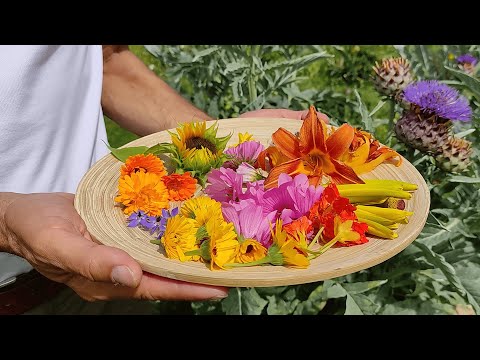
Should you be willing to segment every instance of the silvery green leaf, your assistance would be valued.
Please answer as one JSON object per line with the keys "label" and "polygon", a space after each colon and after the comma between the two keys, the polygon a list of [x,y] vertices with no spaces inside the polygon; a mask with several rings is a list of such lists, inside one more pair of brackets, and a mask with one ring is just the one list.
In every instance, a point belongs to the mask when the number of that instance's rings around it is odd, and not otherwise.
{"label": "silvery green leaf", "polygon": [[220,48],[217,46],[213,46],[204,50],[197,52],[192,60],[192,62],[196,62],[204,57],[205,57],[219,50]]}
{"label": "silvery green leaf", "polygon": [[475,129],[469,129],[455,134],[455,135],[458,138],[462,138],[468,136],[468,135],[473,133],[474,131],[475,133]]}
{"label": "silvery green leaf", "polygon": [[373,281],[360,282],[350,283],[343,283],[342,286],[346,291],[352,295],[359,294],[363,293],[370,290],[381,286],[388,282],[388,280],[375,280]]}
{"label": "silvery green leaf", "polygon": [[373,134],[374,134],[373,121],[370,115],[357,90],[355,88],[354,93],[357,99],[358,105],[358,110],[361,116],[361,120],[363,125],[363,129]]}
{"label": "silvery green leaf", "polygon": [[239,288],[232,288],[229,292],[229,296],[222,301],[222,308],[224,312],[228,315],[260,315],[268,302],[264,299],[260,297],[254,288],[243,289]]}
{"label": "silvery green leaf", "polygon": [[463,83],[480,101],[480,81],[477,79],[469,75],[463,71],[451,68],[447,66],[445,66],[446,69],[456,77],[463,82]]}
{"label": "silvery green leaf", "polygon": [[300,301],[301,300],[295,299],[288,301],[282,299],[272,295],[267,297],[268,301],[267,310],[267,315],[287,315],[292,314]]}
{"label": "silvery green leaf", "polygon": [[452,176],[447,179],[451,182],[471,183],[480,183],[480,178],[476,177],[458,176]]}

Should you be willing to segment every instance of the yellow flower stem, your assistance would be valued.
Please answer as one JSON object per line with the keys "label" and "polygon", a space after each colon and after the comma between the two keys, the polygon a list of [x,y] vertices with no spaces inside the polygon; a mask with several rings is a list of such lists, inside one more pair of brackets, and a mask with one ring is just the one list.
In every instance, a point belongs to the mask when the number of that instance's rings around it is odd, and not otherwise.
{"label": "yellow flower stem", "polygon": [[396,223],[396,221],[385,218],[374,214],[357,208],[358,209],[354,211],[358,218],[359,217],[360,217],[371,220],[386,226],[392,225]]}
{"label": "yellow flower stem", "polygon": [[308,246],[308,249],[312,249],[316,243],[317,243],[319,238],[320,238],[324,228],[323,226],[322,229],[321,227],[317,233],[314,238]]}
{"label": "yellow flower stem", "polygon": [[320,255],[324,253],[336,243],[339,239],[339,235],[336,236],[326,244],[321,247],[318,251],[314,251],[307,249],[305,249],[306,251],[314,256],[310,258],[315,258]]}
{"label": "yellow flower stem", "polygon": [[361,196],[384,197],[394,197],[402,199],[411,199],[412,195],[411,193],[401,190],[392,190],[385,188],[351,188],[343,189],[341,186],[343,185],[337,185],[338,189],[341,196],[349,198],[351,196],[355,197],[356,196]]}
{"label": "yellow flower stem", "polygon": [[371,206],[357,205],[357,209],[369,212],[379,216],[393,220],[398,220],[403,219],[414,214],[412,212],[390,208],[386,208],[374,206]]}
{"label": "yellow flower stem", "polygon": [[368,180],[364,180],[366,184],[370,185],[381,186],[389,186],[389,184],[394,185],[400,185],[404,191],[413,191],[418,189],[418,185],[410,183],[396,180],[386,180],[374,179],[370,180],[366,179]]}
{"label": "yellow flower stem", "polygon": [[361,196],[348,196],[348,198],[350,202],[355,204],[370,205],[374,205],[381,204],[387,201],[387,197]]}
{"label": "yellow flower stem", "polygon": [[398,237],[398,234],[396,233],[392,230],[385,226],[374,221],[359,217],[357,221],[365,223],[369,226],[367,232],[373,235],[378,236],[384,238],[393,239]]}

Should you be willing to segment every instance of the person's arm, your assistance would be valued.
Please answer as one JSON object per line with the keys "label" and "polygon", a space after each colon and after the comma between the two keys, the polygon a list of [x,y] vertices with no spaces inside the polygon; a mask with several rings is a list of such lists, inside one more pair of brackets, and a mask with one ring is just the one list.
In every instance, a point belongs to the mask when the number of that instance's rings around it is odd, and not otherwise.
{"label": "person's arm", "polygon": [[213,120],[207,114],[193,105],[162,80],[128,49],[128,45],[103,45],[103,52],[104,65],[103,76],[102,105],[104,113],[110,118],[124,128],[138,135],[142,136],[167,129],[175,128],[179,123],[203,120]]}

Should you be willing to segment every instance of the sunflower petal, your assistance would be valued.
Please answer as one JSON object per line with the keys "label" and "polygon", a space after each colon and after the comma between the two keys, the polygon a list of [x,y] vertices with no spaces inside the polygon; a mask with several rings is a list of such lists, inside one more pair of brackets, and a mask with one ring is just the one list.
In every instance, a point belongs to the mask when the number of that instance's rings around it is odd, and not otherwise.
{"label": "sunflower petal", "polygon": [[283,128],[279,128],[272,136],[272,140],[279,151],[285,155],[290,159],[295,159],[300,157],[299,142],[297,138],[291,133]]}
{"label": "sunflower petal", "polygon": [[336,184],[344,184],[359,183],[363,184],[365,182],[361,179],[360,179],[353,169],[346,165],[332,158],[330,159],[336,171],[328,174],[332,180]]}
{"label": "sunflower petal", "polygon": [[327,132],[326,124],[323,120],[319,120],[315,108],[312,106],[310,106],[309,112],[304,121],[300,130],[300,150],[303,154],[307,154],[311,152],[316,149],[320,150],[320,152],[325,153],[327,152],[326,144],[325,139]]}
{"label": "sunflower petal", "polygon": [[280,174],[285,173],[291,176],[303,172],[303,161],[300,159],[294,159],[277,166],[272,169],[264,183],[265,189],[277,187]]}
{"label": "sunflower petal", "polygon": [[344,124],[338,128],[326,141],[327,152],[332,158],[337,159],[343,155],[349,148],[353,140],[355,131],[353,127],[347,124]]}

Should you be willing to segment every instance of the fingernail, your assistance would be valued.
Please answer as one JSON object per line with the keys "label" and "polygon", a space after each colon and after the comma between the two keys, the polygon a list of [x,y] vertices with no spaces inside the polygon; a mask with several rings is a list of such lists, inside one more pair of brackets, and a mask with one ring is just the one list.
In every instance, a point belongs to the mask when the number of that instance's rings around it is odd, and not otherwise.
{"label": "fingernail", "polygon": [[211,300],[220,300],[225,298],[228,297],[228,292],[220,292],[222,293],[217,293],[219,294],[211,298]]}
{"label": "fingernail", "polygon": [[112,269],[111,276],[112,280],[116,283],[118,283],[124,286],[131,287],[136,287],[137,285],[134,279],[133,273],[129,267],[123,265],[121,266],[117,266]]}

